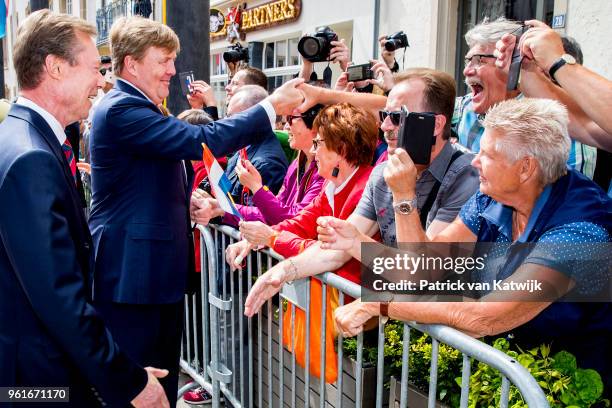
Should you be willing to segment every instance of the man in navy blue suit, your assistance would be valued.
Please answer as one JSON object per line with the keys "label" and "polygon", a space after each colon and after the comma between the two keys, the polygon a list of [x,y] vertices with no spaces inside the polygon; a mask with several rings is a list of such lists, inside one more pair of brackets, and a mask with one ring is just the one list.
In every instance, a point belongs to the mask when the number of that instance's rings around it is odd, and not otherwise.
{"label": "man in navy blue suit", "polygon": [[168,402],[156,377],[167,375],[167,371],[151,368],[144,369],[119,348],[92,305],[90,297],[91,266],[93,262],[91,238],[76,187],[76,159],[63,128],[87,116],[91,101],[104,80],[99,71],[99,56],[95,44],[95,27],[76,17],[41,10],[30,15],[19,28],[13,54],[21,94],[0,127],[0,286],[0,387],[69,387],[69,403],[58,404],[67,407],[90,407],[104,405],[123,408],[131,403],[138,407],[168,407]]}
{"label": "man in navy blue suit", "polygon": [[119,19],[112,27],[110,35],[115,86],[94,109],[90,147],[92,163],[92,205],[89,223],[94,242],[96,272],[93,281],[94,304],[100,311],[119,345],[139,363],[169,369],[169,376],[161,380],[171,404],[176,401],[179,355],[183,316],[182,304],[188,273],[193,263],[193,249],[189,210],[190,188],[182,160],[200,160],[202,156],[202,143],[206,143],[216,157],[222,156],[268,137],[277,114],[287,114],[302,102],[304,96],[296,88],[302,81],[292,80],[256,106],[230,118],[199,126],[162,115],[158,107],[169,94],[169,82],[176,72],[174,62],[180,46],[178,37],[170,28],[158,22],[138,17]]}

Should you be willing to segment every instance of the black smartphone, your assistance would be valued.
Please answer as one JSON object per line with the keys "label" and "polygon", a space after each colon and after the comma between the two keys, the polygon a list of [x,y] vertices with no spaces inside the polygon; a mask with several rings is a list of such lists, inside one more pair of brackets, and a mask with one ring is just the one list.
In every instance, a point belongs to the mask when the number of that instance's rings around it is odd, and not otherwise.
{"label": "black smartphone", "polygon": [[354,82],[363,81],[369,79],[373,79],[373,74],[371,68],[371,63],[367,63],[363,64],[350,66],[347,68],[348,76],[348,82]]}
{"label": "black smartphone", "polygon": [[434,131],[435,129],[435,114],[431,113],[422,113],[412,112],[408,113],[403,107],[400,119],[400,128],[398,132],[398,146],[406,150],[415,164],[427,165],[430,164],[432,147],[435,143]]}
{"label": "black smartphone", "polygon": [[190,94],[191,92],[191,84],[194,80],[194,75],[193,71],[186,71],[188,72],[183,72],[179,73],[179,79],[182,91],[185,96]]}
{"label": "black smartphone", "polygon": [[520,79],[520,75],[521,65],[523,57],[520,52],[519,46],[519,42],[521,37],[530,27],[523,24],[517,31],[516,35],[515,33],[516,41],[515,46],[513,50],[511,61],[509,69],[507,85],[507,90],[514,90],[518,89]]}

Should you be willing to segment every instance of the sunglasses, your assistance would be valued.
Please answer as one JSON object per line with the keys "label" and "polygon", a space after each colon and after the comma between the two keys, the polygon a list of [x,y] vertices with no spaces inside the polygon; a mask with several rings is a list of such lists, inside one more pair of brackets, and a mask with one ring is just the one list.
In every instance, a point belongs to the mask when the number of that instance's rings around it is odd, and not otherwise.
{"label": "sunglasses", "polygon": [[313,148],[315,151],[319,149],[320,143],[326,141],[323,139],[318,139],[316,138],[312,140]]}
{"label": "sunglasses", "polygon": [[112,68],[100,68],[99,73],[103,76],[108,72],[112,72]]}
{"label": "sunglasses", "polygon": [[389,116],[391,121],[394,126],[399,126],[400,122],[401,115],[401,111],[392,111],[380,110],[379,112],[380,122],[384,122],[388,116]]}

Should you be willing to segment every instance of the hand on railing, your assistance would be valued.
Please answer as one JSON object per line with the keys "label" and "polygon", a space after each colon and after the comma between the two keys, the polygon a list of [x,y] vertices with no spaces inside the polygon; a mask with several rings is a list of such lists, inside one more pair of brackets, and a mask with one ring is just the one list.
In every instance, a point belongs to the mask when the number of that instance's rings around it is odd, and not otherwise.
{"label": "hand on railing", "polygon": [[232,271],[238,269],[242,269],[243,265],[242,264],[244,260],[248,255],[251,250],[255,248],[255,245],[250,244],[247,240],[242,240],[228,246],[225,251],[226,261],[230,267]]}
{"label": "hand on railing", "polygon": [[164,390],[157,378],[165,378],[168,374],[168,370],[149,367],[144,368],[146,369],[148,376],[148,381],[144,389],[137,395],[135,399],[131,401],[132,405],[137,408],[169,408],[170,406]]}
{"label": "hand on railing", "polygon": [[244,313],[246,317],[251,317],[258,312],[264,302],[271,298],[278,293],[285,282],[292,279],[285,268],[286,264],[291,264],[291,261],[286,260],[277,264],[259,277],[253,285],[246,299]]}
{"label": "hand on railing", "polygon": [[338,307],[334,312],[334,317],[338,331],[345,337],[353,337],[364,331],[364,325],[374,317],[378,316],[380,306],[378,302],[363,302],[359,299],[357,299],[351,303]]}

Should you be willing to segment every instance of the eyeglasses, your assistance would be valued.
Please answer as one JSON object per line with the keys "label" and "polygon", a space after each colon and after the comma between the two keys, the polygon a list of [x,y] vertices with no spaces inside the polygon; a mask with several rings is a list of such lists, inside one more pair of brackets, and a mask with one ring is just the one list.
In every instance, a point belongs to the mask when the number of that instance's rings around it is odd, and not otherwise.
{"label": "eyeglasses", "polygon": [[384,122],[387,117],[391,117],[390,118],[391,121],[394,126],[399,126],[400,123],[401,111],[393,111],[379,110],[379,115],[381,122]]}
{"label": "eyeglasses", "polygon": [[480,67],[484,64],[482,60],[482,58],[496,58],[496,56],[492,54],[474,54],[470,57],[466,57],[464,61],[465,61],[465,66],[466,68],[471,65],[472,65],[476,68]]}
{"label": "eyeglasses", "polygon": [[287,121],[289,124],[291,126],[294,119],[301,119],[304,117],[301,115],[288,115],[287,117]]}
{"label": "eyeglasses", "polygon": [[112,72],[112,68],[100,68],[100,70],[99,71],[102,76],[105,76],[106,72]]}
{"label": "eyeglasses", "polygon": [[312,140],[313,146],[313,148],[315,151],[318,150],[320,143],[326,141],[323,139],[318,139],[316,138]]}

